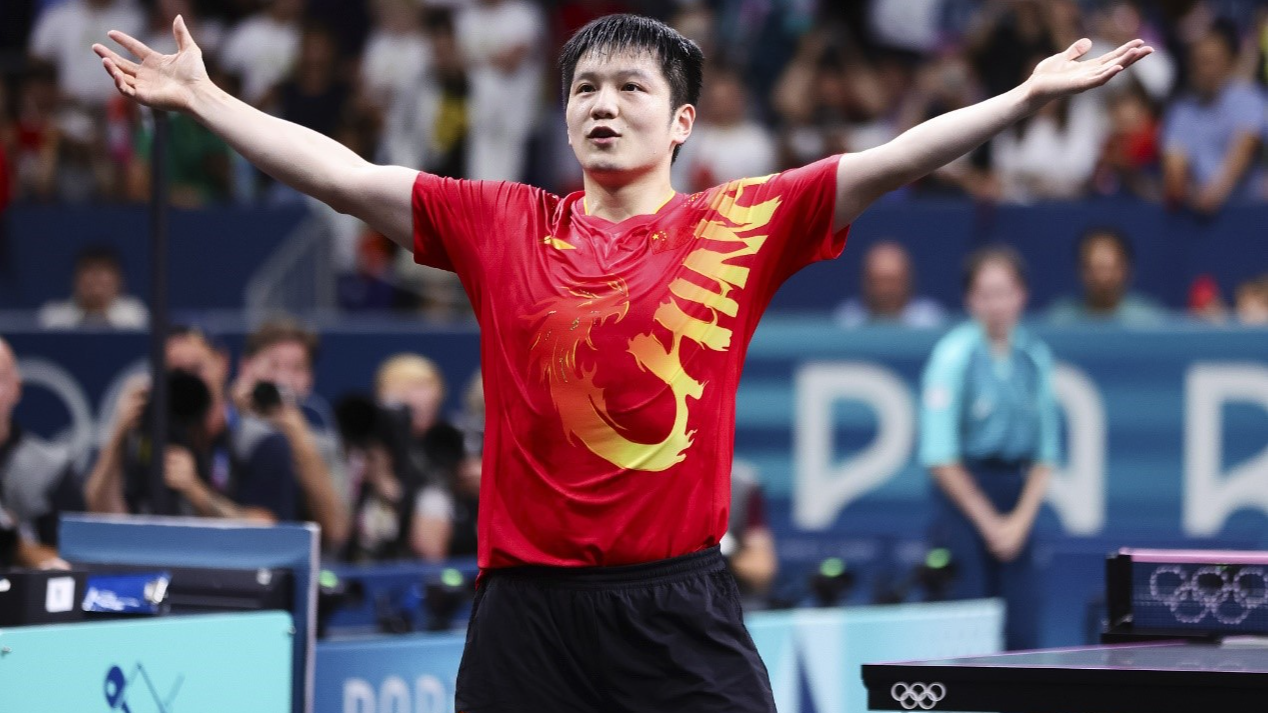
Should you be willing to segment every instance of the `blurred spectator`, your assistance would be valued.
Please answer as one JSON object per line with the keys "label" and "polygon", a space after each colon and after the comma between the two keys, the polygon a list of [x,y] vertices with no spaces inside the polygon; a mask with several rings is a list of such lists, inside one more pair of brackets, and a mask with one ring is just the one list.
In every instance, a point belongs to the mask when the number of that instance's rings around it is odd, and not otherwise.
{"label": "blurred spectator", "polygon": [[674,168],[674,181],[682,192],[693,193],[736,179],[769,175],[777,169],[775,143],[768,129],[748,116],[748,96],[743,82],[736,73],[725,69],[713,69],[706,78],[697,122]]}
{"label": "blurred spectator", "polygon": [[1080,280],[1083,286],[1083,295],[1058,298],[1049,309],[1049,318],[1052,322],[1062,324],[1085,323],[1104,323],[1128,326],[1147,326],[1161,322],[1166,314],[1162,307],[1149,298],[1129,291],[1134,259],[1132,248],[1126,237],[1115,230],[1101,228],[1088,231],[1081,237],[1077,247]]}
{"label": "blurred spectator", "polygon": [[177,47],[173,31],[173,23],[177,15],[181,16],[194,35],[198,37],[198,45],[208,57],[216,57],[225,33],[224,23],[219,20],[205,17],[197,10],[203,3],[196,0],[151,0],[145,4],[150,5],[148,20],[148,31],[139,38],[151,49],[164,54],[176,54]]}
{"label": "blurred spectator", "polygon": [[846,148],[846,129],[849,107],[849,96],[843,64],[839,55],[831,46],[827,32],[813,30],[802,37],[796,54],[786,67],[773,92],[772,103],[780,119],[780,169],[804,165],[829,155],[844,152]]}
{"label": "blurred spectator", "polygon": [[[954,52],[944,52],[918,69],[910,91],[906,93],[899,107],[895,130],[900,133],[941,114],[966,107],[980,100],[980,92],[973,69],[964,57]],[[919,181],[914,187],[921,194],[947,194],[992,195],[992,185],[986,172],[987,158],[982,148],[955,160]]]}
{"label": "blurred spectator", "polygon": [[966,307],[973,319],[949,332],[936,345],[922,374],[920,462],[932,475],[933,516],[929,534],[930,546],[949,550],[956,575],[951,585],[951,598],[1004,597],[1006,610],[1005,625],[1006,648],[1015,650],[1035,645],[1024,608],[1033,605],[1032,531],[1060,448],[1057,406],[1053,389],[1053,355],[1047,346],[1019,324],[1027,299],[1025,267],[1018,253],[1008,248],[990,247],[974,252],[967,261],[964,279]]}
{"label": "blurred spectator", "polygon": [[[1161,33],[1146,20],[1138,3],[1127,0],[1112,0],[1093,10],[1090,24],[1093,44],[1086,57],[1098,57],[1134,39],[1141,38],[1154,49],[1149,62],[1139,62],[1127,68],[1126,74],[1135,81],[1129,84],[1141,88],[1153,103],[1161,103],[1172,93],[1176,74],[1176,67]],[[1112,86],[1111,93],[1123,90]]]}
{"label": "blurred spectator", "polygon": [[1159,124],[1155,110],[1144,90],[1138,85],[1129,83],[1125,89],[1113,95],[1109,102],[1110,133],[1102,149],[1093,177],[1093,188],[1100,195],[1130,195],[1155,202],[1162,196],[1160,176]]}
{"label": "blurred spectator", "polygon": [[15,355],[5,340],[0,337],[0,508],[8,511],[28,549],[43,547],[47,550],[42,560],[50,557],[57,545],[59,516],[63,512],[84,510],[80,483],[72,465],[73,457],[66,447],[46,441],[34,434],[23,430],[13,418],[13,412],[21,397],[21,376]]}
{"label": "blurred spectator", "polygon": [[269,91],[290,72],[299,54],[300,34],[299,20],[304,6],[304,0],[268,0],[266,9],[241,21],[226,34],[220,52],[220,62],[229,71],[242,77],[242,99],[260,107]]}
{"label": "blurred spectator", "polygon": [[1241,283],[1236,290],[1235,305],[1235,312],[1238,322],[1245,325],[1263,325],[1269,322],[1269,284],[1264,274],[1256,278]]}
{"label": "blurred spectator", "polygon": [[939,304],[930,298],[913,295],[914,281],[910,258],[905,248],[897,242],[885,240],[872,245],[863,258],[860,283],[863,292],[860,297],[848,299],[833,311],[834,321],[843,328],[856,328],[868,325],[893,325],[920,328],[929,328],[941,325],[945,319],[945,311]]}
{"label": "blurred spectator", "polygon": [[247,335],[238,376],[232,388],[235,405],[240,412],[253,414],[267,421],[286,438],[294,459],[295,475],[303,495],[299,519],[314,521],[320,526],[323,549],[333,553],[345,544],[349,529],[347,482],[343,467],[341,449],[336,434],[327,428],[333,419],[324,401],[313,392],[315,363],[319,347],[319,336],[292,318],[280,317],[266,321]]}
{"label": "blurred spectator", "polygon": [[1266,97],[1264,91],[1233,75],[1238,44],[1233,29],[1219,23],[1189,48],[1188,92],[1173,102],[1165,116],[1163,140],[1165,190],[1167,203],[1174,207],[1187,206],[1201,213],[1216,213],[1230,200],[1263,200],[1265,196],[1264,153],[1266,130]]}
{"label": "blurred spectator", "polygon": [[731,484],[732,492],[728,528],[721,543],[721,549],[735,577],[746,609],[763,609],[778,567],[775,544],[766,513],[766,500],[754,466],[739,459],[733,463]]}
{"label": "blurred spectator", "polygon": [[[1068,200],[1081,197],[1089,184],[1108,129],[1100,101],[1091,92],[1048,103],[1037,113],[1018,122],[998,135],[990,142],[991,164],[1000,200],[1013,203],[1028,203],[1040,200]],[[1022,80],[1029,76],[1040,57],[1036,57],[1026,65]]]}
{"label": "blurred spectator", "polygon": [[327,28],[316,24],[308,24],[303,27],[296,61],[287,78],[277,85],[265,103],[276,107],[278,115],[282,118],[332,137],[348,110],[351,88],[340,75],[334,37]]}
{"label": "blurred spectator", "polygon": [[[385,113],[398,97],[418,83],[421,76],[430,70],[432,51],[422,23],[423,6],[420,0],[369,0],[374,17],[374,24],[361,57],[359,90],[370,104],[381,114]],[[398,165],[415,166],[415,162]]]}
{"label": "blurred spectator", "polygon": [[[231,167],[234,162],[234,152],[225,142],[197,121],[184,114],[173,113],[168,116],[169,128],[165,155],[170,205],[190,209],[226,202],[231,198]],[[144,120],[139,122],[133,143],[135,148],[126,170],[127,196],[131,201],[144,202],[151,200],[152,182],[151,172],[154,129],[153,117],[146,111]]]}
{"label": "blurred spectator", "polygon": [[546,28],[538,7],[526,0],[475,0],[458,11],[455,24],[458,43],[467,61],[471,87],[468,113],[471,130],[464,178],[480,180],[520,180],[524,172],[528,139],[538,117],[541,97],[542,54]]}
{"label": "blurred spectator", "polygon": [[19,79],[16,99],[16,116],[13,129],[12,173],[15,197],[19,199],[52,200],[57,196],[59,149],[60,138],[56,122],[58,95],[56,71],[49,65],[35,62]]}
{"label": "blurred spectator", "polygon": [[1187,312],[1191,317],[1214,324],[1224,323],[1228,317],[1228,308],[1221,295],[1218,283],[1211,274],[1205,273],[1195,278],[1190,285],[1188,296]]}
{"label": "blurred spectator", "polygon": [[80,251],[75,261],[72,298],[65,301],[47,303],[40,308],[37,318],[42,327],[52,329],[70,329],[87,326],[112,327],[118,329],[144,329],[148,322],[148,311],[141,301],[124,293],[124,280],[122,266],[118,253],[112,248],[105,246],[90,246]]}
{"label": "blurred spectator", "polygon": [[425,69],[395,95],[388,109],[381,149],[387,163],[418,168],[438,175],[458,178],[464,175],[469,139],[469,85],[465,63],[455,37],[452,16],[438,13],[428,24],[429,58]]}
{"label": "blurred spectator", "polygon": [[394,265],[397,246],[381,234],[366,228],[356,235],[355,265],[352,271],[337,277],[337,298],[341,308],[350,311],[387,311],[411,309],[417,302],[415,296],[395,283]]}
{"label": "blurred spectator", "polygon": [[354,486],[355,524],[347,555],[353,560],[378,559],[413,556],[435,561],[450,555],[459,535],[466,536],[469,524],[474,543],[474,512],[458,507],[465,504],[466,491],[458,489],[464,456],[463,434],[438,416],[446,392],[443,377],[433,362],[415,354],[399,354],[383,362],[375,376],[375,397],[381,409],[385,409],[395,431],[395,414],[402,414],[402,444],[380,443],[353,454],[350,470]]}
{"label": "blurred spectator", "polygon": [[117,30],[136,37],[141,36],[145,29],[145,17],[133,0],[66,0],[58,4],[51,4],[37,18],[30,37],[29,51],[32,57],[51,64],[56,68],[60,88],[63,95],[81,109],[99,109],[117,92],[109,77],[103,73],[100,60],[88,49],[91,43],[105,37],[108,31]]}
{"label": "blurred spectator", "polygon": [[[299,496],[293,454],[285,437],[257,415],[234,413],[227,400],[228,356],[200,331],[177,327],[166,340],[166,365],[172,387],[169,418],[171,434],[164,454],[163,475],[177,514],[270,523],[297,519]],[[148,472],[153,451],[144,417],[148,413],[149,383],[141,376],[129,382],[116,405],[109,437],[99,453],[83,492],[91,512],[155,514],[158,503],[150,488]]]}

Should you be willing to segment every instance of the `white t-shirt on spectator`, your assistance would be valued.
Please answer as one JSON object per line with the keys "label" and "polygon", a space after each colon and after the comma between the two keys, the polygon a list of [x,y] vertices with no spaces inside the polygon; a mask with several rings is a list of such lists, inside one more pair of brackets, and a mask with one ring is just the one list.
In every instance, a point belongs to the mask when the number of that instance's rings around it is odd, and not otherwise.
{"label": "white t-shirt on spectator", "polygon": [[1069,115],[1065,126],[1059,125],[1055,118],[1045,115],[1036,115],[1019,131],[1010,127],[992,140],[992,166],[1001,184],[1003,202],[1026,203],[1040,200],[1076,198],[1082,195],[1091,177],[1108,129],[1100,100],[1085,94],[1070,98]]}
{"label": "white t-shirt on spectator", "polygon": [[84,326],[100,326],[131,330],[145,329],[148,323],[148,310],[140,300],[130,296],[120,296],[107,309],[103,319],[87,319],[86,314],[73,300],[49,302],[42,306],[38,312],[37,319],[41,327],[48,329],[72,329]]}
{"label": "white t-shirt on spectator", "polygon": [[232,29],[224,40],[220,54],[222,67],[241,76],[243,100],[256,105],[273,86],[280,82],[291,70],[297,58],[299,46],[300,32],[296,23],[280,23],[268,16],[258,15],[244,20]]}
{"label": "white t-shirt on spectator", "polygon": [[[737,125],[726,127],[704,124],[697,125],[683,148],[680,156],[674,167],[676,185],[682,190],[694,192],[735,179],[764,176],[776,171],[776,144],[769,131],[757,122],[746,121]],[[697,185],[702,178],[708,185]]]}
{"label": "white t-shirt on spectator", "polygon": [[375,32],[368,39],[363,52],[361,67],[361,79],[369,93],[384,107],[390,106],[395,98],[418,82],[431,63],[431,48],[426,36],[420,33],[397,33]]}
{"label": "white t-shirt on spectator", "polygon": [[[36,21],[30,37],[29,50],[32,55],[56,65],[60,89],[70,98],[91,105],[101,105],[116,92],[115,85],[103,68],[100,59],[90,48],[93,43],[114,45],[107,36],[108,30],[118,30],[135,37],[140,36],[145,30],[144,15],[132,0],[116,0],[103,8],[91,8],[81,0],[69,0],[44,12]],[[115,45],[116,50],[128,57],[127,52]]]}

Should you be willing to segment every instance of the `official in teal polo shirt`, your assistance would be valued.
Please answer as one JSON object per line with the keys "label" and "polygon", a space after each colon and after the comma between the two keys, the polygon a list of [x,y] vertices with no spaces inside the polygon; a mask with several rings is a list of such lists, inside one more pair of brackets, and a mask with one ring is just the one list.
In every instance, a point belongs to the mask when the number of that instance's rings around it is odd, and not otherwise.
{"label": "official in teal polo shirt", "polygon": [[1058,456],[1058,422],[1052,383],[1053,360],[1049,347],[1018,325],[1027,300],[1025,269],[1020,257],[1010,248],[990,247],[970,255],[965,272],[966,307],[974,319],[953,329],[938,342],[923,373],[922,388],[920,459],[933,475],[934,516],[930,533],[931,545],[950,549],[957,575],[950,593],[953,598],[1004,597],[1006,601],[1006,647],[1016,649],[1032,645],[1028,613],[1031,572],[1030,534],[1046,490],[1050,471]]}

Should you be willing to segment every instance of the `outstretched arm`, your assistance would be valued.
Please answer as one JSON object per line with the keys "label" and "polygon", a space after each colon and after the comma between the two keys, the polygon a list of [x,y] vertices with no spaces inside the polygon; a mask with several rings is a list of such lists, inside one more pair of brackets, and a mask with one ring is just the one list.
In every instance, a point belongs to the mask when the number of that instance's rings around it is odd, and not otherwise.
{"label": "outstretched arm", "polygon": [[92,45],[122,95],[154,109],[184,112],[210,129],[261,170],[285,184],[326,203],[341,212],[354,215],[403,246],[412,247],[411,190],[418,171],[402,167],[373,165],[336,141],[310,129],[270,116],[227,94],[209,80],[201,54],[180,15],[172,24],[179,51],[173,55],[159,54],[135,38],[113,30],[108,36],[140,60],[134,62],[99,44]]}
{"label": "outstretched arm", "polygon": [[846,227],[880,196],[920,178],[979,146],[1016,121],[1036,111],[1049,101],[1102,85],[1119,72],[1154,51],[1141,40],[1134,40],[1096,59],[1078,62],[1091,46],[1091,40],[1081,39],[1065,51],[1039,63],[1031,77],[1013,90],[973,105],[934,118],[912,128],[886,144],[863,152],[842,155],[838,168],[835,231]]}

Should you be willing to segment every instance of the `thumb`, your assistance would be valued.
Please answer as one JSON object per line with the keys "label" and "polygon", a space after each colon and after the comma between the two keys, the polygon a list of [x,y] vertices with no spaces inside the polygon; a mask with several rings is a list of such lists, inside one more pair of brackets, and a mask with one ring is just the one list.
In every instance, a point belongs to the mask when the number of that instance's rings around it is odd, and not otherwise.
{"label": "thumb", "polygon": [[173,33],[177,43],[178,51],[183,51],[195,46],[193,39],[182,16],[178,14],[175,19],[173,25]]}
{"label": "thumb", "polygon": [[1092,46],[1092,41],[1088,38],[1081,38],[1071,45],[1064,54],[1064,57],[1070,60],[1077,60],[1089,51]]}

